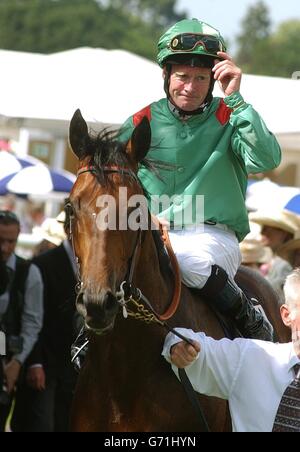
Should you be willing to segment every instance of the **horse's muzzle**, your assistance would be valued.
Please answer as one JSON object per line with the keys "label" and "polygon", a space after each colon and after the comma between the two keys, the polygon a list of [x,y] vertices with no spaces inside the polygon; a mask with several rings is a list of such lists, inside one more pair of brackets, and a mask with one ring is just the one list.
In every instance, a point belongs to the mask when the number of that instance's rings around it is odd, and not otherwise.
{"label": "horse's muzzle", "polygon": [[101,296],[95,297],[90,298],[85,295],[83,297],[84,302],[84,306],[86,313],[85,318],[85,322],[88,329],[94,331],[98,334],[104,334],[108,332],[113,328],[115,319],[119,309],[119,305],[116,298],[110,290],[104,293],[102,292]]}

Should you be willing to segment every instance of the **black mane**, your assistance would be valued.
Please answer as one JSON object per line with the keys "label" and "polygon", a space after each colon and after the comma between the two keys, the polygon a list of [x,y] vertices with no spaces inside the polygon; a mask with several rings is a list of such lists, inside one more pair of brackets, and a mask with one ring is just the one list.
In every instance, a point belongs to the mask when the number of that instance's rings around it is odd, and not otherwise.
{"label": "black mane", "polygon": [[112,166],[117,166],[121,168],[128,168],[129,160],[126,151],[127,142],[118,141],[118,131],[105,129],[98,134],[90,134],[84,150],[84,157],[90,156],[89,164],[95,168],[97,177],[100,183],[104,183],[106,179],[106,174],[103,170],[103,167]]}
{"label": "black mane", "polygon": [[[90,133],[84,149],[81,152],[82,158],[90,157],[89,164],[95,168],[97,178],[100,183],[105,183],[107,174],[103,171],[103,167],[108,166],[117,166],[121,168],[130,168],[130,163],[128,155],[126,152],[128,142],[124,142],[119,139],[120,132],[117,130],[110,130],[106,128],[97,134],[93,133]],[[146,158],[139,162],[140,167],[146,168],[155,175],[158,179],[162,180],[160,172],[164,170],[170,171],[175,169],[176,165],[169,164],[165,162],[150,159],[146,157]],[[144,195],[148,196],[146,191]],[[155,149],[154,145],[151,149]]]}

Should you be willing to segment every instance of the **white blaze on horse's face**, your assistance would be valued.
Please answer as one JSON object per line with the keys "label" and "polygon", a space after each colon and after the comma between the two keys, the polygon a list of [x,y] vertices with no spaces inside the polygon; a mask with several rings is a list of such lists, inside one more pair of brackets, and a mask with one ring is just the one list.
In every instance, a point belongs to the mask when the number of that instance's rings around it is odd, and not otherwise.
{"label": "white blaze on horse's face", "polygon": [[[113,327],[115,319],[120,307],[116,295],[129,272],[130,261],[134,252],[139,232],[134,228],[123,228],[124,218],[120,213],[123,209],[127,221],[129,216],[133,213],[131,207],[127,204],[125,210],[123,199],[125,191],[128,198],[142,195],[143,192],[136,175],[139,162],[144,158],[149,148],[151,137],[149,121],[145,119],[134,129],[129,147],[107,137],[90,138],[86,124],[78,110],[74,115],[70,125],[70,143],[73,151],[79,159],[79,167],[78,176],[70,195],[70,202],[75,215],[72,227],[72,238],[76,255],[79,261],[82,286],[77,301],[78,310],[84,315],[88,327],[100,334],[108,331]],[[135,219],[140,215],[139,211]]]}

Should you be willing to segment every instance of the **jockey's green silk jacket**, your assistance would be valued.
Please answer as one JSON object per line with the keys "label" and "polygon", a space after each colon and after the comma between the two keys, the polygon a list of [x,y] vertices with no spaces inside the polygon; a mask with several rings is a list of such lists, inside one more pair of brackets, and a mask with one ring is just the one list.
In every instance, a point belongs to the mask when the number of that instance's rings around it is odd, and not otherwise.
{"label": "jockey's green silk jacket", "polygon": [[[161,180],[152,172],[142,167],[139,172],[140,179],[147,192],[151,195],[174,197],[170,206],[161,205],[158,213],[156,205],[154,213],[172,222],[183,209],[192,209],[192,222],[189,214],[183,216],[184,227],[198,222],[199,214],[198,210],[202,199],[204,199],[204,221],[210,221],[226,225],[236,233],[240,242],[250,230],[245,202],[248,174],[268,171],[277,167],[281,160],[281,150],[276,138],[267,128],[262,119],[252,106],[244,101],[240,93],[234,93],[224,99],[214,98],[211,104],[203,113],[191,116],[185,122],[170,110],[169,101],[165,98],[153,103],[128,119],[121,129],[121,140],[128,140],[134,128],[145,115],[150,119],[152,139],[147,158],[172,164],[171,168],[160,170]],[[205,198],[198,197],[199,205],[195,195],[203,195]]]}

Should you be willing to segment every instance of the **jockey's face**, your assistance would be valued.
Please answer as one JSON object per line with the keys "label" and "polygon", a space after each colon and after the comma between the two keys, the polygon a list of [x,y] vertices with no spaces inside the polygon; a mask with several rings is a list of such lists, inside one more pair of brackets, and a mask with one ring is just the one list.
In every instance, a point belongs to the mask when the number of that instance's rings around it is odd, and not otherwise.
{"label": "jockey's face", "polygon": [[202,105],[207,95],[209,89],[211,77],[211,69],[207,68],[203,68],[180,65],[172,65],[172,68],[170,77],[169,92],[173,103],[179,108],[187,112],[196,110]]}

